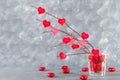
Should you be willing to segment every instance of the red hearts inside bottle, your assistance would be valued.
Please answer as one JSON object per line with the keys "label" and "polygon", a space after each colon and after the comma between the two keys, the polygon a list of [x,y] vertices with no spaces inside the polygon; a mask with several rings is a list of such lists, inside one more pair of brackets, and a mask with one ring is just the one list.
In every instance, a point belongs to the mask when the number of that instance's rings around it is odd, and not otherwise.
{"label": "red hearts inside bottle", "polygon": [[105,69],[104,64],[105,66],[105,55],[101,55],[103,54],[99,55],[89,55],[88,59],[89,57],[89,60],[90,70],[94,72],[101,72]]}

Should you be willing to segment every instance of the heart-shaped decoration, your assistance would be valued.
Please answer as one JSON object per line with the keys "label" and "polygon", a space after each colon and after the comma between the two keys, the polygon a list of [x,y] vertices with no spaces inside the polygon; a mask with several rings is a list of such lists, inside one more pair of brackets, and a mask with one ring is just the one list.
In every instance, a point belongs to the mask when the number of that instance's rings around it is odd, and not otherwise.
{"label": "heart-shaped decoration", "polygon": [[100,51],[97,49],[92,49],[91,53],[94,55],[99,55]]}
{"label": "heart-shaped decoration", "polygon": [[46,68],[43,66],[41,67],[39,67],[38,70],[41,71],[45,71]]}
{"label": "heart-shaped decoration", "polygon": [[88,75],[83,74],[81,75],[80,76],[80,80],[88,80]]}
{"label": "heart-shaped decoration", "polygon": [[47,20],[43,20],[42,23],[44,27],[45,28],[49,27],[51,24],[51,22]]}
{"label": "heart-shaped decoration", "polygon": [[47,75],[47,77],[52,78],[50,77],[55,77],[55,73],[51,72],[48,72]]}
{"label": "heart-shaped decoration", "polygon": [[70,70],[68,69],[64,69],[61,71],[65,74],[69,74],[70,72]]}
{"label": "heart-shaped decoration", "polygon": [[110,72],[115,72],[116,70],[116,68],[114,67],[109,67],[108,70]]}
{"label": "heart-shaped decoration", "polygon": [[64,18],[60,18],[59,17],[58,22],[60,25],[64,25],[66,21],[66,19]]}
{"label": "heart-shaped decoration", "polygon": [[81,35],[82,39],[88,39],[89,38],[89,34],[85,32],[82,32]]}
{"label": "heart-shaped decoration", "polygon": [[56,28],[52,27],[51,30],[54,35],[55,35],[60,31]]}
{"label": "heart-shaped decoration", "polygon": [[41,7],[38,7],[37,10],[38,10],[38,14],[42,14],[45,13],[45,9]]}
{"label": "heart-shaped decoration", "polygon": [[61,60],[66,59],[67,56],[64,52],[60,52],[59,55],[59,57]]}
{"label": "heart-shaped decoration", "polygon": [[62,40],[63,43],[66,44],[70,43],[71,42],[71,38],[69,37],[64,37]]}
{"label": "heart-shaped decoration", "polygon": [[82,40],[80,40],[78,41],[79,45],[84,46],[86,45],[86,42]]}
{"label": "heart-shaped decoration", "polygon": [[80,47],[79,46],[78,44],[72,44],[71,48],[72,46],[72,49],[76,49]]}

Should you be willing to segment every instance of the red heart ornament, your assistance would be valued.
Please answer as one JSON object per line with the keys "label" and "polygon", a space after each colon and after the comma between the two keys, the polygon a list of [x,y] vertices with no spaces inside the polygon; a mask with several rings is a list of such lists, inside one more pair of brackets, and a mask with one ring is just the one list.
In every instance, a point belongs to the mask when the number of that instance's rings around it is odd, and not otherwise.
{"label": "red heart ornament", "polygon": [[97,49],[92,49],[92,51],[91,51],[93,55],[99,55],[100,51]]}
{"label": "red heart ornament", "polygon": [[70,72],[70,70],[68,69],[64,69],[61,71],[65,74],[69,74]]}
{"label": "red heart ornament", "polygon": [[115,72],[116,71],[115,67],[109,67],[108,70],[110,72]]}
{"label": "red heart ornament", "polygon": [[62,42],[65,44],[69,44],[67,43],[71,42],[71,38],[69,37],[64,37],[62,40]]}
{"label": "red heart ornament", "polygon": [[38,7],[37,10],[38,10],[38,14],[42,14],[45,13],[45,9],[42,7]]}
{"label": "red heart ornament", "polygon": [[64,25],[66,21],[66,19],[64,18],[60,18],[59,17],[58,22],[60,25]]}
{"label": "red heart ornament", "polygon": [[88,72],[89,68],[87,67],[83,67],[82,70],[82,72]]}
{"label": "red heart ornament", "polygon": [[88,39],[89,38],[89,34],[85,32],[82,32],[81,35],[82,39]]}
{"label": "red heart ornament", "polygon": [[40,71],[45,71],[46,68],[43,66],[37,69]]}
{"label": "red heart ornament", "polygon": [[61,69],[68,69],[68,66],[67,65],[63,65],[62,67],[61,65]]}
{"label": "red heart ornament", "polygon": [[80,74],[80,79],[83,80],[87,80],[88,78],[88,76],[84,74],[82,74],[81,76]]}
{"label": "red heart ornament", "polygon": [[44,27],[45,28],[49,27],[51,24],[51,22],[47,20],[43,20],[42,23]]}
{"label": "red heart ornament", "polygon": [[66,59],[67,56],[64,52],[60,52],[59,55],[59,57],[61,60]]}
{"label": "red heart ornament", "polygon": [[51,72],[48,72],[47,75],[47,77],[51,77],[49,78],[55,77],[55,73]]}
{"label": "red heart ornament", "polygon": [[78,44],[72,44],[71,48],[72,46],[72,49],[76,49],[80,47],[79,46]]}

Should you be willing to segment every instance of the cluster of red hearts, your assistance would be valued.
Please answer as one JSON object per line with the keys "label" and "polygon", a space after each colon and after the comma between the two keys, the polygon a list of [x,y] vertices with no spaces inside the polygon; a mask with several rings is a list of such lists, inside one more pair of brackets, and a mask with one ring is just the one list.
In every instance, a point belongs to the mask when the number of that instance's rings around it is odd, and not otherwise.
{"label": "cluster of red hearts", "polygon": [[[61,66],[61,72],[64,74],[70,74],[71,72],[69,68],[70,67],[66,65],[62,65],[64,66]],[[90,77],[89,76],[85,74],[82,74],[79,76],[80,80],[86,80]],[[48,72],[46,75],[47,77],[52,78],[56,76],[57,75],[53,72]],[[117,70],[113,67],[109,67],[108,70],[108,72],[115,72]],[[88,72],[89,70],[89,68],[87,67],[83,67],[81,70],[81,72]],[[40,71],[46,71],[46,67],[42,66],[37,69]]]}
{"label": "cluster of red hearts", "polygon": [[[46,32],[50,32],[54,35],[56,35],[60,32],[66,35],[63,38],[62,36],[61,43],[68,46],[69,45],[72,47],[70,48],[74,50],[79,49],[80,51],[80,53],[74,54],[64,54],[66,53],[62,51],[58,53],[60,54],[57,56],[61,59],[60,60],[66,59],[68,57],[66,56],[72,55],[87,54],[89,54],[90,66],[91,67],[90,70],[96,72],[101,72],[103,68],[102,69],[103,65],[102,63],[105,61],[105,56],[104,56],[100,53],[99,49],[95,48],[94,47],[88,40],[89,36],[90,37],[88,33],[84,31],[80,33],[78,32],[70,26],[67,22],[66,18],[60,17],[58,17],[46,11],[46,9],[40,6],[38,7],[31,6],[34,7],[36,9],[38,14],[41,15],[47,15],[52,17],[57,20],[57,23],[62,27],[66,27],[65,26],[70,30],[71,30],[72,34],[65,31],[61,29],[60,28],[60,27],[56,27],[53,25],[52,24],[50,21],[51,20],[45,19],[44,20],[36,19],[36,20],[41,22],[43,26],[43,28],[50,30],[48,31],[44,31],[44,33]],[[70,72],[70,68],[69,70],[68,66],[62,66],[62,72],[66,74],[69,74]],[[49,77],[54,77],[55,75],[56,74],[52,72],[48,72],[47,75]],[[89,77],[86,75],[80,75],[80,79],[85,80]],[[113,66],[111,69],[111,66],[108,70],[111,72],[114,72],[115,70],[115,69]],[[45,69],[45,67],[40,67],[39,69],[40,71],[44,71]],[[88,68],[83,68],[82,71],[88,71]],[[75,36],[76,34],[77,36],[77,37]],[[79,35],[79,39],[78,37]],[[88,47],[89,45],[89,49]]]}

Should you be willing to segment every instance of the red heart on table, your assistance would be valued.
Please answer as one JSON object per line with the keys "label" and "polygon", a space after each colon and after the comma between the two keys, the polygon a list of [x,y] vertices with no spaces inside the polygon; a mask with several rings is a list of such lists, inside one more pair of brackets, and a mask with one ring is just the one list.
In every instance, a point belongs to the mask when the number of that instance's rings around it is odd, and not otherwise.
{"label": "red heart on table", "polygon": [[97,49],[92,49],[92,51],[91,51],[93,55],[99,55],[100,51]]}
{"label": "red heart on table", "polygon": [[51,24],[51,22],[47,20],[43,20],[42,23],[44,27],[45,28],[49,27]]}
{"label": "red heart on table", "polygon": [[70,43],[71,42],[71,38],[69,37],[64,37],[62,40],[63,43],[66,44]]}
{"label": "red heart on table", "polygon": [[59,54],[59,58],[62,60],[66,58],[67,56],[64,52],[60,52]]}
{"label": "red heart on table", "polygon": [[81,75],[80,76],[80,80],[88,80],[88,75],[83,74]]}
{"label": "red heart on table", "polygon": [[42,7],[38,7],[37,10],[38,10],[38,14],[42,14],[45,13],[45,9]]}
{"label": "red heart on table", "polygon": [[71,48],[72,46],[72,49],[76,49],[80,47],[79,46],[78,44],[72,44]]}
{"label": "red heart on table", "polygon": [[41,71],[45,71],[46,68],[43,66],[41,67],[39,67],[38,70]]}
{"label": "red heart on table", "polygon": [[110,72],[115,72],[116,71],[115,67],[109,67],[108,70]]}
{"label": "red heart on table", "polygon": [[69,74],[70,72],[70,70],[68,69],[64,69],[61,71],[65,74]]}
{"label": "red heart on table", "polygon": [[55,77],[55,73],[51,72],[48,72],[47,75],[47,77],[51,77],[49,78],[54,77]]}
{"label": "red heart on table", "polygon": [[89,38],[89,34],[85,32],[82,32],[81,35],[82,39],[88,39]]}
{"label": "red heart on table", "polygon": [[51,28],[52,33],[55,35],[60,31],[58,29],[53,27],[54,28]]}
{"label": "red heart on table", "polygon": [[66,19],[64,18],[60,18],[59,17],[58,22],[60,25],[64,25],[66,21]]}

